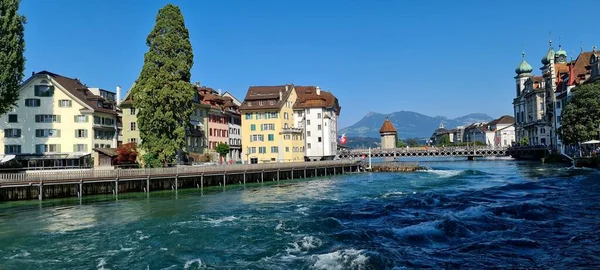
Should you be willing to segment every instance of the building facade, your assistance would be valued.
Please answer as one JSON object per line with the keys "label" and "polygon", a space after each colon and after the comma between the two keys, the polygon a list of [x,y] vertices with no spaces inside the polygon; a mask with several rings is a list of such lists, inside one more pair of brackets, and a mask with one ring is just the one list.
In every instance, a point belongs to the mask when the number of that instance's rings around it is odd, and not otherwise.
{"label": "building facade", "polygon": [[226,92],[221,96],[226,99],[225,104],[225,112],[228,118],[228,144],[230,148],[230,152],[228,156],[228,160],[232,160],[237,163],[238,162],[243,162],[243,153],[241,129],[241,117],[239,109],[239,106],[241,106],[241,102],[230,93]]}
{"label": "building facade", "polygon": [[305,159],[310,161],[327,160],[333,160],[337,153],[337,134],[338,120],[341,109],[337,98],[331,92],[323,91],[317,86],[293,86],[297,94],[298,98],[293,107],[294,111],[293,117],[296,117],[296,127],[303,129],[303,135],[305,139]]}
{"label": "building facade", "polygon": [[516,97],[513,101],[515,124],[515,142],[520,145],[544,145],[559,149],[564,148],[557,131],[561,126],[562,110],[567,103],[571,95],[571,89],[580,84],[591,81],[594,71],[593,56],[598,54],[594,49],[590,52],[581,51],[576,60],[567,61],[567,52],[560,46],[556,52],[552,47],[551,40],[548,51],[541,60],[542,65],[541,70],[542,76],[533,76],[533,68],[524,60],[524,53],[521,63],[516,69]]}
{"label": "building facade", "polygon": [[293,85],[282,85],[278,86],[250,86],[240,109],[242,116],[242,144],[245,149],[246,161],[250,164],[276,162],[299,162],[304,160],[304,142],[303,129],[295,126],[293,105],[296,103],[298,97]]}
{"label": "building facade", "polygon": [[10,112],[0,117],[0,121],[3,125],[0,136],[0,141],[5,155],[14,155],[17,160],[26,167],[66,168],[93,165],[81,159],[89,156],[93,148],[116,148],[118,144],[118,114],[116,106],[116,96],[114,92],[96,88],[89,88],[76,78],[70,78],[46,71],[42,71],[34,74],[20,86],[20,99],[17,106]]}

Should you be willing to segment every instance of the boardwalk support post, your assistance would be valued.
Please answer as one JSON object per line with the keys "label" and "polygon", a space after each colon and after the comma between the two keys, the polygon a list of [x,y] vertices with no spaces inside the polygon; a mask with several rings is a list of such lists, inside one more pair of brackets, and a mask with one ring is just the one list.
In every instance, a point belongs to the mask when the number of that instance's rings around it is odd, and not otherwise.
{"label": "boardwalk support post", "polygon": [[243,183],[245,186],[246,182],[246,171],[244,171],[243,174]]}
{"label": "boardwalk support post", "polygon": [[148,175],[146,181],[146,192],[149,193],[150,191],[150,184],[149,186],[150,179],[150,175]]}
{"label": "boardwalk support post", "polygon": [[115,195],[118,195],[119,186],[118,184],[119,180],[118,176],[115,181]]}
{"label": "boardwalk support post", "polygon": [[280,177],[280,170],[278,167],[277,174],[277,180],[279,183]]}
{"label": "boardwalk support post", "polygon": [[291,172],[291,180],[295,179],[294,178],[294,170],[292,167]]}
{"label": "boardwalk support post", "polygon": [[40,181],[39,188],[39,196],[38,196],[40,201],[44,200],[43,199],[43,181]]}
{"label": "boardwalk support post", "polygon": [[224,172],[223,175],[223,186],[225,189],[226,181],[226,172]]}
{"label": "boardwalk support post", "polygon": [[317,177],[318,175],[318,169],[315,165],[315,173],[314,177]]}
{"label": "boardwalk support post", "polygon": [[79,194],[78,192],[79,198],[81,198],[83,194],[82,192],[83,188],[82,189],[83,185],[83,180],[80,180],[79,187]]}
{"label": "boardwalk support post", "polygon": [[261,183],[263,183],[264,179],[264,170],[262,170],[261,173]]}
{"label": "boardwalk support post", "polygon": [[202,173],[201,176],[201,184],[200,182],[201,191],[203,191],[204,176],[204,173]]}
{"label": "boardwalk support post", "polygon": [[175,178],[175,190],[178,190],[178,175],[176,175]]}

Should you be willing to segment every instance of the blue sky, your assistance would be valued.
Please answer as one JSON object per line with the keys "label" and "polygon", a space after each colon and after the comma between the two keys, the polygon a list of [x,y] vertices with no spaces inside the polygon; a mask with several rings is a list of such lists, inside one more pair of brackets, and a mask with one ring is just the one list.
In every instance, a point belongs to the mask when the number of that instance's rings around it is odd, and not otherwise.
{"label": "blue sky", "polygon": [[68,77],[77,77],[89,86],[114,90],[117,84],[127,90],[138,76],[147,50],[144,40],[153,27],[157,10],[169,2],[181,7],[189,31],[195,55],[192,80],[214,88],[232,92],[242,100],[249,85],[277,85],[287,83],[299,85],[317,85],[334,93],[343,107],[339,127],[346,127],[361,119],[369,111],[388,113],[403,110],[414,111],[433,116],[457,117],[474,112],[486,113],[494,117],[512,113],[512,100],[514,96],[514,70],[521,60],[521,51],[525,50],[526,58],[539,74],[540,60],[548,48],[549,32],[557,48],[559,39],[569,54],[578,54],[582,45],[587,52],[594,45],[600,45],[600,23],[597,18],[597,1],[473,1],[327,0],[215,0],[211,1],[77,0],[22,0],[20,11],[27,17],[26,33],[26,77],[33,71],[48,70]]}

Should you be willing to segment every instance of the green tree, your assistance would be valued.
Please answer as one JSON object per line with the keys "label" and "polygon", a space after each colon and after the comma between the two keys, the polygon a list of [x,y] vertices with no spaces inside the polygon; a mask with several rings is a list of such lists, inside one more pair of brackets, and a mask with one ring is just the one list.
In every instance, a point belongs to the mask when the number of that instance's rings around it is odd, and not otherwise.
{"label": "green tree", "polygon": [[523,145],[524,146],[529,144],[529,140],[528,137],[523,137],[520,141],[520,145]]}
{"label": "green tree", "polygon": [[411,147],[417,147],[419,144],[417,139],[413,138],[410,138],[406,140],[406,143]]}
{"label": "green tree", "polygon": [[161,161],[158,160],[154,154],[150,153],[147,153],[142,156],[142,158],[143,164],[145,168],[152,168],[161,167],[162,165]]}
{"label": "green tree", "polygon": [[572,98],[563,109],[561,115],[562,119],[561,126],[558,130],[559,135],[564,144],[573,144],[594,139],[600,139],[600,82],[597,82],[589,84],[585,84],[578,86],[572,90]]}
{"label": "green tree", "polygon": [[0,116],[12,110],[19,98],[19,88],[24,76],[25,63],[25,59],[23,54],[25,49],[24,34],[24,25],[26,21],[25,17],[18,14],[20,0],[1,0],[0,3]]}
{"label": "green tree", "polygon": [[220,156],[222,161],[223,159],[224,161],[224,157],[229,153],[230,149],[230,147],[225,143],[220,143],[216,146],[215,150]]}
{"label": "green tree", "polygon": [[437,144],[440,145],[446,145],[446,146],[451,144],[450,139],[448,134],[446,134],[442,135],[442,136]]}
{"label": "green tree", "polygon": [[405,148],[407,145],[404,141],[400,140],[398,140],[397,143],[397,148]]}
{"label": "green tree", "polygon": [[179,8],[173,4],[168,4],[158,11],[155,26],[148,36],[146,42],[149,50],[144,57],[144,65],[132,91],[133,99],[133,106],[138,110],[137,119],[141,141],[140,147],[163,163],[172,163],[176,157],[180,157],[186,143],[185,135],[190,125],[189,120],[193,110],[192,102],[195,92],[190,83],[191,75],[190,71],[193,65],[193,53],[188,31],[184,23],[184,19]]}

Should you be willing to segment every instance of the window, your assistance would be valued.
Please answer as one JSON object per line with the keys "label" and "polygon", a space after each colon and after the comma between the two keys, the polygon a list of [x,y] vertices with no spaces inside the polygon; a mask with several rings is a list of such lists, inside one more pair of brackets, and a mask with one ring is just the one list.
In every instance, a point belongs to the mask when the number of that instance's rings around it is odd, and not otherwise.
{"label": "window", "polygon": [[87,136],[87,130],[85,129],[76,129],[75,132],[75,138],[86,138]]}
{"label": "window", "polygon": [[311,149],[311,143],[308,143],[307,145],[307,149]]}
{"label": "window", "polygon": [[256,113],[256,119],[258,120],[263,119],[263,113]]}
{"label": "window", "polygon": [[88,118],[90,118],[86,115],[75,115],[74,118],[74,122],[77,123],[86,123],[88,122]]}
{"label": "window", "polygon": [[256,152],[256,147],[249,147],[248,149],[248,153],[251,154],[255,154]]}
{"label": "window", "polygon": [[318,130],[322,130],[322,126],[320,125],[318,125]]}
{"label": "window", "polygon": [[261,106],[265,103],[264,102],[263,100],[259,100],[258,103],[259,106]]}
{"label": "window", "polygon": [[264,135],[256,134],[255,135],[251,135],[250,137],[250,141],[252,142],[257,141],[262,141],[260,142],[264,141]]}
{"label": "window", "polygon": [[274,134],[268,134],[268,141],[274,141]]}
{"label": "window", "polygon": [[130,108],[129,112],[130,110],[130,115],[135,115],[136,113],[136,112],[135,108]]}
{"label": "window", "polygon": [[310,120],[307,120],[307,125],[310,125]]}
{"label": "window", "polygon": [[54,86],[42,85],[38,85],[34,86],[34,94],[35,96],[44,97],[49,97],[53,96],[54,92]]}
{"label": "window", "polygon": [[251,131],[255,131],[256,129],[256,125],[255,124],[251,124],[250,129]]}
{"label": "window", "polygon": [[59,100],[58,103],[59,103],[59,107],[72,107],[72,101],[70,100]]}
{"label": "window", "polygon": [[21,145],[5,145],[4,148],[4,154],[20,154],[21,152]]}
{"label": "window", "polygon": [[287,112],[285,112],[284,115],[284,119],[287,119],[285,120],[289,119],[289,116]]}
{"label": "window", "polygon": [[54,129],[36,129],[35,132],[35,136],[39,138],[54,137],[60,137],[60,130]]}
{"label": "window", "polygon": [[307,131],[307,137],[310,137],[311,135],[311,131]]}
{"label": "window", "polygon": [[318,142],[322,142],[322,137],[318,137]]}
{"label": "window", "polygon": [[60,115],[35,115],[35,122],[40,123],[50,123],[54,122],[56,123],[60,123]]}
{"label": "window", "polygon": [[101,117],[97,116],[94,116],[94,124],[101,125],[114,125],[114,119],[110,118]]}
{"label": "window", "polygon": [[278,112],[272,112],[271,111],[270,116],[272,119],[277,119],[278,117]]}
{"label": "window", "polygon": [[284,135],[284,140],[290,140],[290,135]]}
{"label": "window", "polygon": [[289,152],[289,147],[285,147],[285,152]]}
{"label": "window", "polygon": [[268,130],[275,130],[275,125],[273,124],[261,124],[261,131]]}
{"label": "window", "polygon": [[320,119],[321,119],[322,114],[321,113],[317,113],[317,118]]}
{"label": "window", "polygon": [[35,150],[37,154],[48,153],[60,152],[60,145],[56,144],[39,144],[35,145]]}
{"label": "window", "polygon": [[271,153],[278,153],[278,147],[276,146],[272,146],[271,149]]}
{"label": "window", "polygon": [[135,138],[129,138],[129,143],[137,143],[137,139]]}
{"label": "window", "polygon": [[18,119],[17,114],[9,114],[8,117],[8,122],[11,123],[17,123],[18,121]]}
{"label": "window", "polygon": [[[87,152],[87,145],[85,144],[74,144],[73,151],[76,152]],[[105,145],[100,145],[103,146]],[[103,148],[105,147],[100,147]]]}
{"label": "window", "polygon": [[40,99],[25,99],[25,106],[28,107],[40,107]]}
{"label": "window", "polygon": [[257,147],[260,149],[258,149],[260,154],[266,154],[266,147]]}
{"label": "window", "polygon": [[130,125],[130,131],[136,131],[136,122],[131,122]]}
{"label": "window", "polygon": [[17,138],[21,137],[21,129],[4,129],[4,137],[7,138]]}

